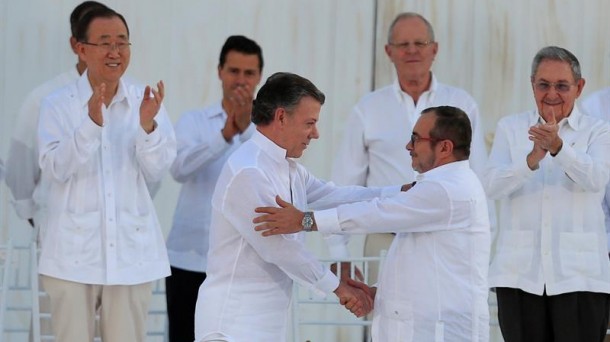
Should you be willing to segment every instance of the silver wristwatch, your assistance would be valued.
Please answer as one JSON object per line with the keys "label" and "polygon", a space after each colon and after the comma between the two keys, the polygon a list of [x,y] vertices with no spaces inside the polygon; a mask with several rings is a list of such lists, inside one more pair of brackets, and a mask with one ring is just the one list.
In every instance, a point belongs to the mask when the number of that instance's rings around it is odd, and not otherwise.
{"label": "silver wristwatch", "polygon": [[313,227],[314,222],[313,217],[313,212],[309,211],[305,212],[304,211],[304,216],[301,223],[302,227],[302,230],[306,232],[311,232]]}

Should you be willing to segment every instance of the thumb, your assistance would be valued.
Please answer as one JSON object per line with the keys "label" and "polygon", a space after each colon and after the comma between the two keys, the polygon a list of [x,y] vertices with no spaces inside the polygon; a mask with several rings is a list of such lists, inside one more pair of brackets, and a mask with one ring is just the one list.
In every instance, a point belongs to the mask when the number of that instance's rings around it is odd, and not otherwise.
{"label": "thumb", "polygon": [[276,202],[280,207],[285,208],[291,205],[291,203],[285,201],[278,195],[276,195]]}

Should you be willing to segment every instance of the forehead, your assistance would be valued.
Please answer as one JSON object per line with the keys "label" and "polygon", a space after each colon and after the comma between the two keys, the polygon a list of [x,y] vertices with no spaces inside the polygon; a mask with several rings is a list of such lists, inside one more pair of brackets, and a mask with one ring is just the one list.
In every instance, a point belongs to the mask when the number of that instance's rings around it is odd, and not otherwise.
{"label": "forehead", "polygon": [[427,135],[431,130],[434,126],[436,119],[436,115],[432,112],[427,112],[429,113],[421,114],[414,127],[413,132],[418,134],[421,135]]}
{"label": "forehead", "polygon": [[392,33],[392,38],[394,39],[409,38],[420,39],[424,40],[429,38],[427,26],[423,20],[417,17],[410,17],[399,20],[394,27]]}
{"label": "forehead", "polygon": [[571,82],[575,81],[572,72],[570,65],[568,62],[553,60],[543,60],[539,65],[534,76],[535,79],[538,80],[542,79],[548,81],[567,81]]}
{"label": "forehead", "polygon": [[128,38],[127,28],[121,19],[117,17],[103,18],[105,17],[99,17],[92,20],[89,26],[88,31],[88,39],[97,39],[120,38]]}
{"label": "forehead", "polygon": [[227,53],[225,62],[224,67],[237,67],[243,69],[252,69],[259,70],[259,60],[257,54],[246,54],[236,51],[232,50]]}

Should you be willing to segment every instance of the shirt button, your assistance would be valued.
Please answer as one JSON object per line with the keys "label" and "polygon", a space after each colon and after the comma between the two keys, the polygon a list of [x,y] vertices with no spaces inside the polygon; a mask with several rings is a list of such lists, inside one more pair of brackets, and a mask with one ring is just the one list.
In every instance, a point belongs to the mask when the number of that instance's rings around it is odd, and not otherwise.
{"label": "shirt button", "polygon": [[114,244],[112,243],[109,244],[110,247],[114,247]]}

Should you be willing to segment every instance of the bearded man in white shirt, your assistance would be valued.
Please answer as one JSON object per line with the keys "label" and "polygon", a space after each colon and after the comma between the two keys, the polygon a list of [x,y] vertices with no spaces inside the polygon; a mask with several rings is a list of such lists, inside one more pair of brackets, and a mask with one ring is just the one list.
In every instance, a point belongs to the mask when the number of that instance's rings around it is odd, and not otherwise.
{"label": "bearded man in white shirt", "polygon": [[[350,114],[332,171],[332,180],[341,185],[385,186],[412,182],[418,173],[411,168],[411,157],[404,147],[407,137],[423,110],[435,106],[447,105],[460,108],[468,115],[472,126],[472,151],[469,161],[471,167],[481,178],[487,159],[487,151],[483,137],[482,124],[477,103],[465,90],[438,82],[431,69],[440,44],[435,39],[433,27],[427,19],[416,13],[407,12],[397,15],[390,26],[385,51],[396,70],[396,79],[393,84],[384,87],[364,96],[355,106]],[[378,256],[380,251],[389,247],[393,238],[393,233],[367,234],[364,249],[364,256]],[[331,255],[338,257],[348,256],[346,238],[335,237],[327,240]],[[377,273],[376,265],[369,269],[370,281],[374,282]],[[490,207],[490,216],[495,222],[495,211]]]}
{"label": "bearded man in white shirt", "polygon": [[[15,129],[15,133],[11,140],[7,164],[6,184],[10,189],[14,199],[12,203],[18,217],[28,221],[32,227],[40,228],[39,222],[44,220],[46,211],[46,205],[45,201],[48,189],[42,177],[38,161],[37,128],[41,102],[48,95],[53,91],[75,81],[82,75],[86,68],[86,62],[78,58],[76,66],[39,86],[28,94],[18,114]],[[85,1],[74,8],[70,16],[71,35],[69,41],[72,51],[78,56],[77,48],[78,22],[86,13],[93,9],[107,7],[97,1]]]}
{"label": "bearded man in white shirt", "polygon": [[78,80],[44,98],[38,127],[39,161],[43,175],[49,179],[48,215],[44,225],[45,235],[42,240],[39,271],[43,285],[50,298],[52,322],[56,340],[64,342],[92,341],[94,337],[95,315],[99,312],[102,341],[145,341],[147,316],[153,281],[167,276],[170,272],[164,239],[146,182],[158,182],[168,170],[176,155],[176,143],[171,123],[163,106],[164,86],[162,82],[157,83],[157,90],[132,84],[122,77],[128,67],[131,55],[128,26],[123,16],[107,7],[89,11],[79,22],[77,50],[88,68]]}
{"label": "bearded man in white shirt", "polygon": [[[419,173],[416,184],[407,191],[389,198],[342,205],[332,209],[317,211],[311,214],[314,220],[313,229],[323,233],[356,234],[379,232],[396,232],[379,278],[378,287],[371,288],[374,298],[372,337],[374,342],[449,341],[468,341],[487,342],[489,338],[489,326],[487,273],[490,250],[490,230],[486,197],[480,182],[468,164],[472,131],[468,116],[459,108],[447,106],[425,109],[415,124],[410,141],[406,147],[411,157],[413,169]],[[306,214],[281,199],[281,195],[276,199],[280,207],[260,207],[256,211],[263,214],[255,219],[256,231],[263,231],[264,237],[301,231],[299,223]]]}
{"label": "bearded man in white shirt", "polygon": [[[291,73],[276,73],[270,77],[259,91],[253,109],[252,119],[257,131],[231,155],[223,167],[212,198],[212,218],[210,229],[207,276],[200,288],[197,300],[195,328],[196,341],[285,341],[293,281],[321,294],[335,293],[349,310],[360,317],[371,310],[372,301],[366,285],[349,280],[341,281],[320,263],[314,255],[305,248],[302,233],[266,238],[255,232],[253,222],[256,207],[274,204],[276,194],[286,198],[299,209],[320,208],[399,193],[400,187],[377,188],[341,187],[319,180],[293,159],[301,156],[311,140],[319,137],[317,126],[320,110],[326,98],[309,80]],[[310,229],[312,221],[304,220],[298,224]]]}
{"label": "bearded man in white shirt", "polygon": [[229,36],[221,49],[218,67],[218,76],[222,84],[223,96],[221,101],[202,109],[188,111],[182,115],[175,127],[177,142],[177,157],[170,170],[174,179],[182,184],[180,194],[174,215],[172,228],[167,239],[167,245],[172,273],[166,280],[166,293],[170,342],[194,341],[194,318],[198,289],[206,276],[209,230],[211,218],[211,201],[214,188],[222,167],[230,155],[244,142],[248,140],[256,129],[251,122],[251,116],[254,92],[261,79],[263,64],[262,50],[256,42],[244,36]]}
{"label": "bearded man in white shirt", "polygon": [[542,48],[534,57],[531,70],[531,85],[537,109],[503,118],[498,123],[484,184],[489,196],[500,201],[499,226],[489,272],[489,285],[497,290],[499,323],[505,342],[576,341],[582,342],[603,341],[606,333],[610,303],[610,264],[607,253],[603,211],[600,204],[603,198],[610,171],[610,127],[601,120],[582,113],[575,104],[585,84],[577,58],[568,50],[554,46]]}

